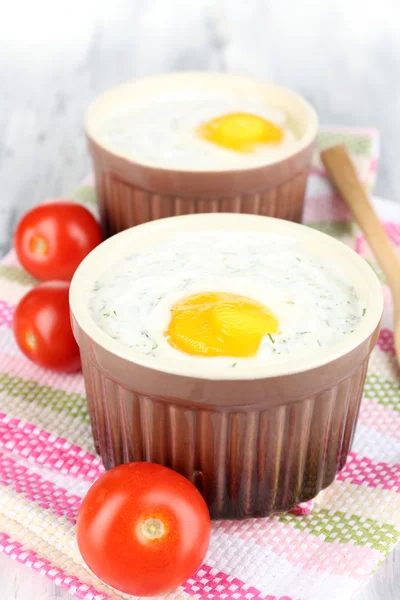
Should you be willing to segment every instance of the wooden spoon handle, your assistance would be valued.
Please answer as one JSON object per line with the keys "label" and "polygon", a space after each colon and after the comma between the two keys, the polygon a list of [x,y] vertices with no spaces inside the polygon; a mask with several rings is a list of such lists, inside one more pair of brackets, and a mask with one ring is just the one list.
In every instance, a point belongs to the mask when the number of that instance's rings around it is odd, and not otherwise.
{"label": "wooden spoon handle", "polygon": [[400,294],[400,262],[388,237],[385,230],[377,217],[365,191],[359,179],[345,146],[336,145],[321,152],[322,161],[334,183],[362,230],[382,270],[386,276],[393,293]]}

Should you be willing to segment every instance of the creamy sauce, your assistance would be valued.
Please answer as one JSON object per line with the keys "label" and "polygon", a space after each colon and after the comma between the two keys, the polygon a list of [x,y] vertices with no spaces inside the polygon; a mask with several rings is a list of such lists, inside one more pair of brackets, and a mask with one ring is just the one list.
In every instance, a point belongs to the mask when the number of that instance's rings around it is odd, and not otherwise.
{"label": "creamy sauce", "polygon": [[[297,137],[289,124],[287,115],[282,111],[267,105],[260,98],[194,89],[188,89],[177,92],[163,93],[152,98],[119,106],[108,113],[98,125],[97,135],[108,148],[143,163],[155,164],[159,167],[198,170],[218,170],[259,166],[280,158],[284,154],[295,144]],[[283,139],[278,143],[261,144],[251,153],[241,153],[221,147],[200,138],[196,133],[200,125],[221,115],[242,112],[257,115],[273,123],[283,131]]]}
{"label": "creamy sauce", "polygon": [[[334,345],[353,332],[366,312],[355,290],[335,263],[322,260],[306,252],[295,239],[277,234],[256,232],[227,232],[211,231],[180,233],[141,252],[128,254],[110,269],[94,284],[90,298],[90,312],[97,325],[111,337],[126,346],[146,355],[184,361],[217,361],[228,368],[238,367],[251,361],[280,361],[317,352],[322,348]],[[171,317],[171,310],[176,302],[193,294],[204,292],[227,292],[246,296],[260,303],[272,311],[279,323],[278,331],[273,335],[265,335],[255,356],[250,358],[208,357],[190,356],[170,346],[165,336]]]}

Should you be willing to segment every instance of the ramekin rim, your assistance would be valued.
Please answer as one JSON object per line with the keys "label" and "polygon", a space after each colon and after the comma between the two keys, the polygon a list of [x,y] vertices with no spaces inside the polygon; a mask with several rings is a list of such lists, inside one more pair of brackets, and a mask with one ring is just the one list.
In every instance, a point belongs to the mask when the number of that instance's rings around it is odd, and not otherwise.
{"label": "ramekin rim", "polygon": [[[123,231],[106,240],[91,252],[82,262],[75,273],[70,286],[70,306],[72,315],[81,329],[97,344],[112,354],[140,366],[173,375],[212,380],[251,380],[290,375],[312,370],[332,362],[344,356],[364,342],[373,334],[381,319],[383,310],[383,294],[380,282],[372,269],[363,258],[350,248],[334,238],[317,230],[289,221],[256,215],[228,213],[198,214],[176,216],[146,223]],[[288,232],[302,230],[304,235],[339,248],[342,253],[347,254],[347,259],[354,262],[368,280],[368,288],[370,292],[370,305],[362,320],[352,334],[346,335],[342,342],[320,350],[317,355],[308,355],[305,359],[289,357],[287,361],[267,365],[263,362],[248,364],[245,371],[229,369],[218,369],[215,362],[211,368],[204,368],[204,359],[200,358],[198,366],[188,365],[181,366],[179,362],[172,364],[159,357],[149,357],[123,345],[119,340],[114,340],[99,327],[89,313],[89,307],[83,303],[81,290],[90,279],[93,284],[94,276],[90,278],[92,261],[97,260],[97,256],[111,248],[116,239],[159,231],[172,225],[178,221],[182,224],[193,222],[205,221],[212,218],[213,224],[202,229],[215,229],[215,220],[241,223],[239,229],[252,230],[250,223],[262,219],[267,226],[265,232],[282,228]],[[244,222],[249,223],[244,227]]]}
{"label": "ramekin rim", "polygon": [[[313,144],[317,136],[319,127],[319,120],[316,110],[302,95],[286,87],[273,82],[254,77],[214,71],[185,71],[181,72],[174,72],[151,75],[126,82],[108,89],[94,98],[86,110],[84,118],[84,128],[87,138],[97,145],[103,152],[123,160],[140,168],[151,169],[163,173],[191,173],[203,175],[221,173],[225,174],[234,173],[246,173],[275,166],[297,155]],[[170,168],[156,163],[134,159],[127,154],[118,151],[110,147],[91,131],[92,127],[90,123],[91,115],[98,103],[102,102],[107,96],[126,89],[137,84],[170,78],[184,78],[189,76],[210,77],[215,76],[250,82],[259,86],[275,88],[287,96],[291,97],[304,106],[308,114],[307,130],[304,135],[275,160],[273,159],[259,165],[249,165],[240,167],[213,169],[197,169],[181,167]]]}

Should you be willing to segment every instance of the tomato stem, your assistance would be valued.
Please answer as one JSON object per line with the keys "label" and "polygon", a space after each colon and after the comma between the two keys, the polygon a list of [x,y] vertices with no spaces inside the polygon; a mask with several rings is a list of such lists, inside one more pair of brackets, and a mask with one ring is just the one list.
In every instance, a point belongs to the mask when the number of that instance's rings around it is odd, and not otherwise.
{"label": "tomato stem", "polygon": [[48,252],[48,243],[43,237],[36,235],[31,239],[30,244],[30,246],[32,251],[37,254],[47,254]]}
{"label": "tomato stem", "polygon": [[150,518],[143,523],[141,527],[142,534],[148,539],[152,540],[160,538],[164,535],[165,531],[163,522],[157,518]]}

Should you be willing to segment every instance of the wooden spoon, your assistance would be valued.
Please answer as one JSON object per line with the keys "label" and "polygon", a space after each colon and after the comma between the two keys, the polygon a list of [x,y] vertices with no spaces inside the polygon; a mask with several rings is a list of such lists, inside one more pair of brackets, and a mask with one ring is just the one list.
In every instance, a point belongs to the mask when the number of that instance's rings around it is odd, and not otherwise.
{"label": "wooden spoon", "polygon": [[398,362],[400,362],[400,262],[384,228],[378,218],[359,179],[350,157],[345,147],[341,145],[336,145],[321,152],[322,161],[337,188],[364,234],[386,278],[392,293],[394,308],[394,326],[395,346]]}

